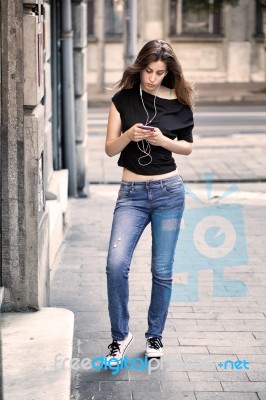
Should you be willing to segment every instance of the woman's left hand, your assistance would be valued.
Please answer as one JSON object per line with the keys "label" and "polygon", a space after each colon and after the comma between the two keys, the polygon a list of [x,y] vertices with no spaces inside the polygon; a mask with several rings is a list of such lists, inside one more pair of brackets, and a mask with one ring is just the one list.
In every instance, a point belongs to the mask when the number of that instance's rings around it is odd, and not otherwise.
{"label": "woman's left hand", "polygon": [[162,146],[163,148],[163,145],[165,138],[163,134],[162,133],[159,128],[154,128],[156,129],[152,132],[147,133],[147,138],[144,139],[152,145],[157,146]]}

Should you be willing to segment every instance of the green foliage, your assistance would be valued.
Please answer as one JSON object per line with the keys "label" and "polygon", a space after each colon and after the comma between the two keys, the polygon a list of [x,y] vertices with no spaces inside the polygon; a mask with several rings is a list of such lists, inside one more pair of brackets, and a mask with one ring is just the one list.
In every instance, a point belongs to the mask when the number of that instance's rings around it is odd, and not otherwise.
{"label": "green foliage", "polygon": [[239,0],[213,0],[215,1],[211,2],[208,0],[185,0],[184,3],[186,9],[190,9],[194,11],[204,11],[202,10],[209,11],[215,11],[213,12],[220,10],[223,6],[224,5],[228,5],[235,6],[238,4]]}

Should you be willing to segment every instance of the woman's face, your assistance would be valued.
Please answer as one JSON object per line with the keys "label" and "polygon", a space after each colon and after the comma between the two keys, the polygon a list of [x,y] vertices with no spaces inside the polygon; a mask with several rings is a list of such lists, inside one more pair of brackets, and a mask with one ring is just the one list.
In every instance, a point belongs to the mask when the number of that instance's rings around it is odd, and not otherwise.
{"label": "woman's face", "polygon": [[142,70],[140,74],[141,84],[142,89],[150,93],[156,92],[157,88],[158,88],[167,72],[167,67],[164,61],[158,60],[159,61],[152,62],[143,70]]}

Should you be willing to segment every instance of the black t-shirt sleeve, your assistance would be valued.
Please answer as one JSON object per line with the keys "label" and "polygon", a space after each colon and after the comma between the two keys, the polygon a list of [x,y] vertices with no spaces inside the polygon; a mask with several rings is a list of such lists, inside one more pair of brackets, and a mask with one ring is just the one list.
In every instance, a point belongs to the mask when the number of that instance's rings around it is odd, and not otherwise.
{"label": "black t-shirt sleeve", "polygon": [[192,130],[194,125],[193,125],[190,127],[184,128],[178,135],[178,140],[184,140],[188,142],[193,143],[193,139]]}
{"label": "black t-shirt sleeve", "polygon": [[190,107],[189,106],[185,106],[185,109],[182,116],[183,121],[183,128],[178,131],[177,140],[184,140],[188,142],[193,143],[193,137],[192,132],[194,125],[193,113]]}
{"label": "black t-shirt sleeve", "polygon": [[124,90],[120,90],[112,97],[112,101],[120,115],[124,112],[124,107],[123,107],[125,104],[125,94]]}

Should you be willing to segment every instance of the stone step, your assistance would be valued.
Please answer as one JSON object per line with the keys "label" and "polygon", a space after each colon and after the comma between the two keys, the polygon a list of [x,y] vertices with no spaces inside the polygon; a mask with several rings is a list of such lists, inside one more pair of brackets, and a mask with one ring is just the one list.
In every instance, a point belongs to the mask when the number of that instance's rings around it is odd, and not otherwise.
{"label": "stone step", "polygon": [[20,313],[13,312],[1,314],[3,379],[4,385],[4,399],[14,400],[18,399],[59,400],[69,400],[70,396],[71,376],[71,370],[67,362],[72,358],[73,335],[74,329],[74,314],[67,309],[47,307],[49,308],[43,308],[39,311]]}

